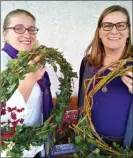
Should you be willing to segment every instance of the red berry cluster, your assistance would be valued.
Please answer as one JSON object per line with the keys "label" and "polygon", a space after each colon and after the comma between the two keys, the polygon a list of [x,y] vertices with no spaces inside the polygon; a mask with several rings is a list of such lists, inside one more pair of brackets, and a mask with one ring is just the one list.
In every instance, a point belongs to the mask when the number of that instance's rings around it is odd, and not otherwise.
{"label": "red berry cluster", "polygon": [[17,109],[16,107],[10,108],[11,107],[6,107],[6,104],[3,103],[1,106],[1,116],[4,115],[6,115],[8,113],[9,114],[10,112],[11,119],[14,121],[9,120],[6,122],[1,122],[1,125],[13,125],[11,126],[16,127],[18,123],[23,124],[24,120],[23,118],[19,119],[17,119],[16,114],[17,113],[19,113],[23,111],[24,109],[25,108]]}
{"label": "red berry cluster", "polygon": [[13,127],[9,129],[11,130],[7,132],[1,132],[1,138],[8,139],[14,136],[16,132],[15,128]]}
{"label": "red berry cluster", "polygon": [[58,133],[62,133],[63,132],[62,127],[58,127],[57,130]]}
{"label": "red berry cluster", "polygon": [[78,110],[70,110],[68,111],[64,114],[63,121],[68,123],[71,124],[77,124],[78,122],[77,115],[78,117]]}
{"label": "red berry cluster", "polygon": [[[19,113],[23,111],[24,109],[25,108],[17,109],[16,107],[10,108],[12,107],[6,107],[6,104],[4,103],[2,103],[1,108],[1,116],[6,115],[8,114],[10,117],[11,118],[7,120],[2,122],[1,123],[3,129],[1,129],[0,137],[1,136],[0,146],[4,146],[5,143],[3,141],[10,138],[14,136],[16,132],[16,130],[15,130],[17,125],[19,124],[17,123],[23,124],[24,120],[23,118],[17,119],[17,113]],[[3,130],[7,127],[9,130],[7,131]]]}

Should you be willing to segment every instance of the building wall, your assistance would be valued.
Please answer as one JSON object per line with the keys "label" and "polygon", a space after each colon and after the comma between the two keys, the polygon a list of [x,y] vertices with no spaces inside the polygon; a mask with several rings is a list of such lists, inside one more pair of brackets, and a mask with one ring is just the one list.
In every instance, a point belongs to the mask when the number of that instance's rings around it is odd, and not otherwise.
{"label": "building wall", "polygon": [[[4,18],[8,12],[18,8],[25,9],[31,12],[36,17],[37,21],[37,26],[39,29],[37,36],[39,43],[48,47],[52,47],[57,48],[61,51],[68,62],[70,62],[74,70],[78,73],[79,71],[80,63],[84,55],[84,51],[93,38],[99,16],[103,10],[107,7],[115,4],[119,4],[127,8],[130,14],[132,21],[132,1],[15,1],[1,1],[1,26],[2,26]],[[53,97],[56,97],[55,92],[57,92],[59,83],[56,75],[50,66],[51,65],[47,65],[47,70],[50,76],[51,82],[52,84],[51,89]],[[73,95],[77,95],[78,89],[78,78],[74,80],[74,84]],[[1,44],[3,47],[3,43],[1,39]]]}

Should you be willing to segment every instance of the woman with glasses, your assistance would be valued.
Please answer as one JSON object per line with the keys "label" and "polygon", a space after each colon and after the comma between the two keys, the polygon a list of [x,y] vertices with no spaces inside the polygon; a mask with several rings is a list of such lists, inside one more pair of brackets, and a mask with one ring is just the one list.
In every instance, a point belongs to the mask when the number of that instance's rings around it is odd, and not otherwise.
{"label": "woman with glasses", "polygon": [[[124,8],[118,5],[114,5],[107,8],[103,11],[99,19],[94,37],[91,43],[88,47],[86,51],[86,56],[82,59],[79,75],[79,82],[78,105],[82,107],[83,103],[84,96],[83,91],[83,81],[86,76],[91,76],[97,72],[102,66],[107,66],[112,63],[121,59],[126,59],[124,58],[132,57],[133,49],[131,42],[131,32],[130,19],[128,11]],[[92,115],[92,121],[94,125],[96,130],[103,139],[110,143],[114,141],[119,143],[122,145],[123,143],[129,146],[131,145],[132,138],[131,119],[131,114],[130,110],[132,105],[131,104],[133,97],[133,76],[132,72],[127,72],[126,76],[121,77],[117,77],[107,84],[106,87],[102,88],[95,93],[93,97],[93,107],[91,111]],[[102,75],[105,76],[116,67],[111,67],[104,71]],[[130,128],[129,133],[128,138],[126,130],[128,128]],[[133,62],[127,64],[133,65]],[[87,74],[85,69],[88,68]],[[128,126],[130,123],[130,127]]]}
{"label": "woman with glasses", "polygon": [[[23,118],[24,120],[24,124],[28,126],[41,125],[44,120],[42,120],[42,109],[43,103],[45,103],[48,109],[43,109],[44,114],[46,111],[47,113],[48,114],[44,116],[46,120],[50,114],[50,110],[52,109],[52,98],[50,90],[50,82],[48,74],[46,71],[45,67],[41,66],[40,66],[36,72],[28,73],[24,79],[25,80],[21,80],[19,86],[11,97],[6,103],[7,108],[8,107],[12,107],[17,106],[17,108],[24,108],[24,111],[18,115],[17,114],[17,118]],[[3,36],[5,43],[3,49],[2,47],[1,56],[1,69],[2,71],[6,69],[6,66],[9,60],[17,58],[19,51],[23,51],[28,50],[29,52],[32,48],[32,47],[36,40],[36,35],[38,31],[38,29],[35,24],[36,19],[35,18],[31,13],[25,10],[19,9],[17,9],[12,11],[5,17],[3,27]],[[43,147],[37,146],[39,147],[33,147],[30,151],[26,150],[23,153],[23,157],[34,157],[39,151],[43,150]],[[6,152],[5,152],[1,154],[2,157],[6,157]],[[37,61],[39,57],[37,57],[33,60]],[[34,61],[30,61],[31,65]],[[47,93],[44,92],[47,91]],[[7,119],[9,119],[8,116]]]}

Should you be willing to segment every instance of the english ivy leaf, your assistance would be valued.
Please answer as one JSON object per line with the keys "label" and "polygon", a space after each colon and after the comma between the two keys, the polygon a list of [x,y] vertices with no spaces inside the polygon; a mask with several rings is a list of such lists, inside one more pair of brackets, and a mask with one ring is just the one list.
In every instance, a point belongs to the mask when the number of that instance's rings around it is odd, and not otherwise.
{"label": "english ivy leaf", "polygon": [[78,143],[82,142],[82,140],[81,136],[76,136],[75,139],[76,143]]}
{"label": "english ivy leaf", "polygon": [[59,116],[56,116],[56,120],[57,124],[62,120],[62,118],[59,114]]}
{"label": "english ivy leaf", "polygon": [[53,67],[55,72],[57,72],[57,66],[56,65]]}
{"label": "english ivy leaf", "polygon": [[11,87],[8,87],[8,91],[7,94],[11,93],[15,88],[16,87],[16,83],[13,84],[9,86]]}

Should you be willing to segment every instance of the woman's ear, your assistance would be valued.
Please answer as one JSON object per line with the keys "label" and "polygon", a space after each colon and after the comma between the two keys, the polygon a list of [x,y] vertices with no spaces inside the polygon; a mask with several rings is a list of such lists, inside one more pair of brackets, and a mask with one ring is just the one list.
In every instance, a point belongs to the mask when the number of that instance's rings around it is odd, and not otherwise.
{"label": "woman's ear", "polygon": [[101,29],[98,30],[99,38],[100,40],[101,38]]}
{"label": "woman's ear", "polygon": [[2,34],[4,42],[5,40],[6,42],[6,33],[7,35],[6,31],[3,30]]}

